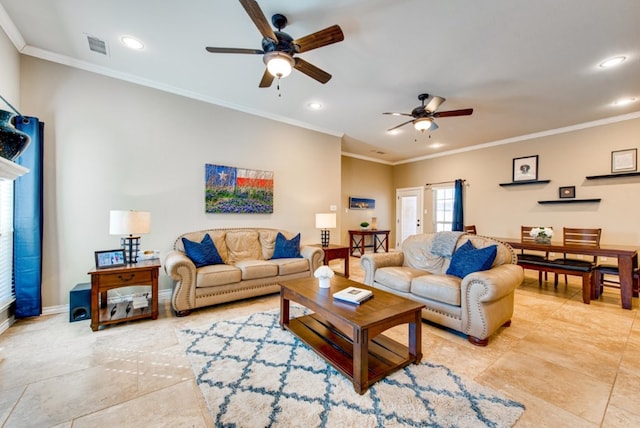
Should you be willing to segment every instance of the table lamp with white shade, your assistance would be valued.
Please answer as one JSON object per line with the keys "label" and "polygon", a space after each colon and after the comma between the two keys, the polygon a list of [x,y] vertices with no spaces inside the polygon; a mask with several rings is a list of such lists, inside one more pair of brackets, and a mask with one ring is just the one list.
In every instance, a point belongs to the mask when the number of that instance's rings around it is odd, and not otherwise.
{"label": "table lamp with white shade", "polygon": [[125,251],[125,259],[127,264],[137,263],[138,252],[140,247],[140,234],[146,234],[150,232],[150,212],[142,211],[138,211],[110,210],[110,235],[129,235],[121,238],[121,244]]}
{"label": "table lamp with white shade", "polygon": [[316,228],[321,230],[321,241],[322,247],[329,247],[330,235],[329,229],[336,228],[336,213],[316,213]]}

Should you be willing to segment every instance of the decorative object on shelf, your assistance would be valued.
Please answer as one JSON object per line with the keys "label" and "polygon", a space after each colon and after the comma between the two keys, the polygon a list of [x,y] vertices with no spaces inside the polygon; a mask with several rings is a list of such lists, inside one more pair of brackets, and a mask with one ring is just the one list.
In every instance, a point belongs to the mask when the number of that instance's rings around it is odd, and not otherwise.
{"label": "decorative object on shelf", "polygon": [[377,219],[376,217],[372,217],[371,222],[371,229],[373,230],[377,230]]}
{"label": "decorative object on shelf", "polygon": [[534,227],[529,231],[530,236],[534,238],[536,243],[550,244],[553,233],[553,229],[549,227]]}
{"label": "decorative object on shelf", "polygon": [[95,260],[96,268],[100,269],[118,267],[126,265],[125,258],[125,253],[124,249],[112,249],[114,250],[95,251]]}
{"label": "decorative object on shelf", "polygon": [[632,172],[637,170],[637,149],[630,149],[615,151],[611,151],[611,173],[626,172]]}
{"label": "decorative object on shelf", "polygon": [[328,247],[330,240],[330,234],[329,229],[333,229],[336,228],[336,213],[316,213],[316,228],[321,230],[321,243],[322,247]]}
{"label": "decorative object on shelf", "polygon": [[273,213],[273,172],[241,168],[219,165],[205,164],[205,213],[233,213],[238,214]]}
{"label": "decorative object on shelf", "polygon": [[27,148],[31,140],[27,134],[15,128],[12,121],[16,114],[4,110],[0,110],[0,156],[11,161],[16,160]]}
{"label": "decorative object on shelf", "polygon": [[562,187],[559,187],[559,199],[575,198],[575,186],[566,186]]}
{"label": "decorative object on shelf", "polygon": [[314,276],[319,280],[319,288],[330,288],[330,281],[334,274],[333,270],[327,265],[322,265],[314,272]]}
{"label": "decorative object on shelf", "polygon": [[374,209],[375,207],[375,199],[363,198],[353,197],[349,197],[349,208],[352,209]]}
{"label": "decorative object on shelf", "polygon": [[513,165],[512,178],[513,182],[528,181],[534,181],[538,179],[538,155],[531,156],[523,157],[513,159]]}
{"label": "decorative object on shelf", "polygon": [[363,222],[361,222],[360,225],[361,229],[364,230],[368,229],[369,225],[369,223],[365,221]]}
{"label": "decorative object on shelf", "polygon": [[140,211],[136,211],[110,210],[110,235],[128,235],[128,237],[121,238],[121,244],[125,252],[125,261],[128,265],[137,263],[138,255],[140,247],[140,236],[133,236],[135,235],[146,234],[150,232],[150,212]]}

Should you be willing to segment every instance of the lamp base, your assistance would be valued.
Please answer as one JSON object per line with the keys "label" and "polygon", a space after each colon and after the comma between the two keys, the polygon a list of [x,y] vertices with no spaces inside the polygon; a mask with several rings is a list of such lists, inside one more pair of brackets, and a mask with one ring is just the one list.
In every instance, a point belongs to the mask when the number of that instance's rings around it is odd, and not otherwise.
{"label": "lamp base", "polygon": [[329,246],[330,237],[330,233],[329,230],[325,229],[322,229],[321,232],[321,243],[322,247],[326,247],[325,248]]}
{"label": "lamp base", "polygon": [[139,249],[140,247],[140,237],[135,237],[130,235],[129,237],[121,238],[121,243],[122,247],[125,251],[125,262],[128,264],[133,264],[137,263]]}

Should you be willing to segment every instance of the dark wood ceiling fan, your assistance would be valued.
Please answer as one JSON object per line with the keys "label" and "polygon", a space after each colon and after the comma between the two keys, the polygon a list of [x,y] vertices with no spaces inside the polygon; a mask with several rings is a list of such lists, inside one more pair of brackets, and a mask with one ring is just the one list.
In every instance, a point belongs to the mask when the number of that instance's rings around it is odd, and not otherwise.
{"label": "dark wood ceiling fan", "polygon": [[275,77],[284,77],[283,73],[269,71],[271,61],[276,60],[288,64],[289,68],[293,68],[323,84],[327,83],[333,76],[323,70],[294,55],[342,41],[344,37],[342,30],[337,24],[303,37],[295,39],[281,30],[287,26],[287,19],[284,15],[276,14],[272,16],[272,23],[277,30],[272,30],[262,10],[255,0],[239,0],[241,4],[263,37],[262,42],[262,49],[226,48],[220,47],[206,47],[207,51],[212,53],[255,54],[263,55],[263,60],[267,67],[260,82],[259,87],[263,88],[270,87]]}
{"label": "dark wood ceiling fan", "polygon": [[[387,130],[392,131],[409,123],[413,123],[415,128],[422,131],[428,130],[432,131],[438,129],[438,125],[434,122],[433,118],[449,117],[470,115],[474,112],[472,108],[438,112],[436,112],[437,108],[445,101],[445,98],[438,96],[431,96],[428,94],[420,94],[417,99],[421,101],[421,105],[413,109],[411,113],[384,112],[385,115],[404,116],[412,117],[412,119],[398,125]],[[424,103],[429,100],[427,104]]]}

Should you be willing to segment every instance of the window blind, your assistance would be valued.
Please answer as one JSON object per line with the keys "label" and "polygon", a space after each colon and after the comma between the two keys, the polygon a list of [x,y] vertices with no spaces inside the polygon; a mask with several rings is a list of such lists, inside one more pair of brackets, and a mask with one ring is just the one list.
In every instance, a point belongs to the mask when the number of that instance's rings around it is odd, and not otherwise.
{"label": "window blind", "polygon": [[0,179],[0,308],[4,307],[14,299],[13,284],[13,210],[14,185],[13,181]]}

